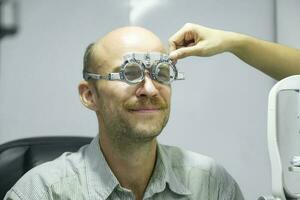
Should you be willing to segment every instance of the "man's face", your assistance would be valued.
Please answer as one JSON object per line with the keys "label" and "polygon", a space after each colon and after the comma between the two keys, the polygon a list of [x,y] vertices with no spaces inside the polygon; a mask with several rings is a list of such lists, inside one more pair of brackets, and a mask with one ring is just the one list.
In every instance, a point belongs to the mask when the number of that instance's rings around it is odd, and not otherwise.
{"label": "man's face", "polygon": [[[109,81],[103,80],[95,82],[95,91],[97,98],[96,102],[98,110],[97,113],[100,125],[100,129],[105,131],[109,135],[115,139],[127,139],[137,141],[146,141],[155,138],[162,130],[168,121],[170,110],[170,105],[171,89],[170,85],[165,85],[151,79],[147,73],[145,79],[145,80],[140,83],[134,85],[121,81]],[[118,72],[120,68],[119,67],[122,63],[122,59],[120,55],[118,58],[114,57],[106,62],[105,66],[102,65],[101,74],[105,75],[112,72]]]}

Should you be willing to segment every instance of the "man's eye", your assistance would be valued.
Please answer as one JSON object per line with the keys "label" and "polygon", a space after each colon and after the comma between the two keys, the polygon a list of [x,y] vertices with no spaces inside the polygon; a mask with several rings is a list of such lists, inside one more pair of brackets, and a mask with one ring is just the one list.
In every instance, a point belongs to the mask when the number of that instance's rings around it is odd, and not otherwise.
{"label": "man's eye", "polygon": [[157,68],[156,74],[157,72],[157,78],[161,80],[159,81],[169,81],[170,79],[170,69],[169,65],[165,64],[160,64]]}
{"label": "man's eye", "polygon": [[132,63],[133,64],[128,64],[125,69],[124,72],[125,75],[128,80],[133,80],[141,77],[142,76],[142,72],[138,64]]}

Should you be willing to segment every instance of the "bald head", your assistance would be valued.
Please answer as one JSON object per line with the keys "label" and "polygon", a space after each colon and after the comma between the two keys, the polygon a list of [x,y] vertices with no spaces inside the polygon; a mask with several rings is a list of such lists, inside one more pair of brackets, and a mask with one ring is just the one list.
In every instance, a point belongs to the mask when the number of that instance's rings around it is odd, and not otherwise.
{"label": "bald head", "polygon": [[129,27],[124,27],[114,30],[106,35],[102,38],[88,47],[85,54],[84,65],[84,70],[92,72],[103,72],[110,68],[114,66],[118,66],[121,64],[123,55],[129,52],[165,52],[163,44],[160,40],[155,34],[148,30],[141,27],[131,26]]}

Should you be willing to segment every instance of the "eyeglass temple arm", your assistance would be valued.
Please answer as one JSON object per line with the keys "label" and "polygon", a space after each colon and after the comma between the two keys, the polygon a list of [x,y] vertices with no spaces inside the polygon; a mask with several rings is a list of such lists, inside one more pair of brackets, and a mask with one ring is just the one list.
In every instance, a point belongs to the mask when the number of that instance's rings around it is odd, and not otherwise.
{"label": "eyeglass temple arm", "polygon": [[121,80],[120,73],[109,73],[107,76],[103,75],[96,74],[87,72],[83,72],[83,76],[84,80]]}

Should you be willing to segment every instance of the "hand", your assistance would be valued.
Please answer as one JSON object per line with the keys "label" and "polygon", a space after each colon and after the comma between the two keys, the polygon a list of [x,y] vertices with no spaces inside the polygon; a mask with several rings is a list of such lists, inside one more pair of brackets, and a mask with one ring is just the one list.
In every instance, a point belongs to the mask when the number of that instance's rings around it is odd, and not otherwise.
{"label": "hand", "polygon": [[169,39],[169,46],[170,58],[175,62],[179,59],[189,56],[210,56],[224,52],[228,52],[232,53],[248,64],[270,76],[278,80],[296,74],[300,74],[300,50],[286,46],[262,40],[246,35],[238,33],[212,29],[195,24],[187,23],[176,33]]}
{"label": "hand", "polygon": [[230,49],[233,44],[230,40],[234,38],[233,33],[209,28],[198,25],[197,24],[187,23],[176,33],[172,36],[171,36],[169,40],[169,44],[170,58],[175,61],[182,58],[189,56],[201,56],[205,57],[210,56],[221,53],[226,51],[230,51]]}

